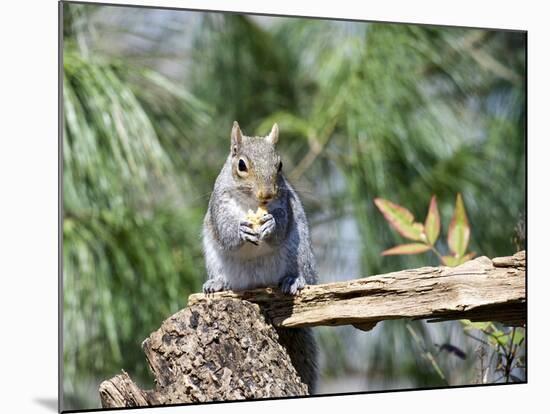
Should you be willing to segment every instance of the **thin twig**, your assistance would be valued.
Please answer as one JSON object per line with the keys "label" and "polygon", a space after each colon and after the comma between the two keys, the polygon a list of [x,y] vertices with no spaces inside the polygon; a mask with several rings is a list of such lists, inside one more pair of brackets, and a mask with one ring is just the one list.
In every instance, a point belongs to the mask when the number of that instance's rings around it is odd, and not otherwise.
{"label": "thin twig", "polygon": [[443,372],[437,363],[431,352],[427,350],[425,344],[422,343],[422,341],[411,325],[407,323],[406,326],[415,341],[423,353],[422,356],[429,361],[436,372],[444,382],[447,386],[449,384]]}
{"label": "thin twig", "polygon": [[490,345],[488,342],[484,341],[483,340],[472,335],[465,331],[464,330],[464,334],[469,337],[487,346],[491,346]]}
{"label": "thin twig", "polygon": [[430,246],[431,251],[432,251],[436,254],[438,258],[442,265],[443,264],[444,264],[443,258],[441,254],[436,250],[434,246]]}
{"label": "thin twig", "polygon": [[506,364],[505,369],[506,379],[506,383],[509,383],[512,367],[513,361],[515,356],[515,352],[513,352],[513,342],[515,335],[516,331],[516,327],[513,327],[512,334],[510,340],[509,348],[508,352],[506,356]]}

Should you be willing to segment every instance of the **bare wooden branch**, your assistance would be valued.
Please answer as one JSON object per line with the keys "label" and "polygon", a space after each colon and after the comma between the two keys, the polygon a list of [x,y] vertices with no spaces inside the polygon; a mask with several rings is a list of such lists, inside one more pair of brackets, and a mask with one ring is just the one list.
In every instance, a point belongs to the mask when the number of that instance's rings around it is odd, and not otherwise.
{"label": "bare wooden branch", "polygon": [[195,304],[220,298],[237,298],[257,303],[274,325],[284,327],[296,327],[351,324],[362,330],[369,330],[379,321],[405,318],[435,321],[458,319],[469,319],[473,321],[499,321],[511,326],[523,326],[525,322],[526,307],[525,292],[525,250],[512,256],[492,259],[480,257],[456,267],[424,267],[342,282],[308,286],[296,297],[285,296],[276,289],[269,288],[240,292],[222,292],[210,295],[194,294],[189,297],[189,304]]}

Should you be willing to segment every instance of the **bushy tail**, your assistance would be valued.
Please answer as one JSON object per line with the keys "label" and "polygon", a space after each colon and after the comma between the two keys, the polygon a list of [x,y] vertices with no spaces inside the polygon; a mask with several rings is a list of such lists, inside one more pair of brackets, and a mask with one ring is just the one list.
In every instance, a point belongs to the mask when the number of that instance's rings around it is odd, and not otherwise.
{"label": "bushy tail", "polygon": [[316,342],[311,328],[276,328],[280,342],[286,349],[296,370],[304,383],[308,386],[310,395],[316,393],[316,388],[318,376],[318,368],[317,364],[318,350]]}

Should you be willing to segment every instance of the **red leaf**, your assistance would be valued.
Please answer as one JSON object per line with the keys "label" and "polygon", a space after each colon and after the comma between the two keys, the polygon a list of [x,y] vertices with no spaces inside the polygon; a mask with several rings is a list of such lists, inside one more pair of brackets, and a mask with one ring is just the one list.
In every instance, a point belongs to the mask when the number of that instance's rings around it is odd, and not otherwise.
{"label": "red leaf", "polygon": [[435,196],[432,196],[428,213],[425,222],[424,226],[427,239],[428,243],[433,246],[437,240],[440,232],[440,216],[438,210],[436,198]]}
{"label": "red leaf", "polygon": [[391,226],[400,234],[404,237],[413,240],[423,241],[425,237],[423,233],[424,229],[422,223],[414,223],[414,217],[410,211],[403,207],[381,198],[376,198],[374,202]]}
{"label": "red leaf", "polygon": [[457,196],[454,214],[449,226],[448,237],[448,245],[453,254],[459,258],[465,254],[468,245],[470,234],[470,229],[464,206],[460,192]]}
{"label": "red leaf", "polygon": [[392,255],[405,255],[423,253],[430,250],[430,246],[422,243],[411,243],[409,244],[405,244],[396,246],[392,248],[386,250],[381,253],[383,256]]}

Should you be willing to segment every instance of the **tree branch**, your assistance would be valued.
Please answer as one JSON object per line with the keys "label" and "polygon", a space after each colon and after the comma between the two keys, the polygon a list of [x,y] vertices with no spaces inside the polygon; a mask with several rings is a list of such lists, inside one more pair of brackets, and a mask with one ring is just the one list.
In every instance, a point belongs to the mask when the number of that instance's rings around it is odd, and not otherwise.
{"label": "tree branch", "polygon": [[423,267],[347,281],[313,286],[308,286],[296,297],[285,296],[276,289],[269,288],[240,292],[227,291],[210,295],[194,294],[189,297],[190,305],[220,298],[237,298],[257,303],[275,326],[288,327],[298,327],[327,325],[331,326],[351,324],[360,329],[369,330],[379,321],[395,319],[427,319],[431,322],[458,319],[469,319],[473,321],[499,321],[511,326],[521,326],[525,324],[526,305],[525,294],[525,250],[512,256],[492,259],[480,257],[456,267]]}

